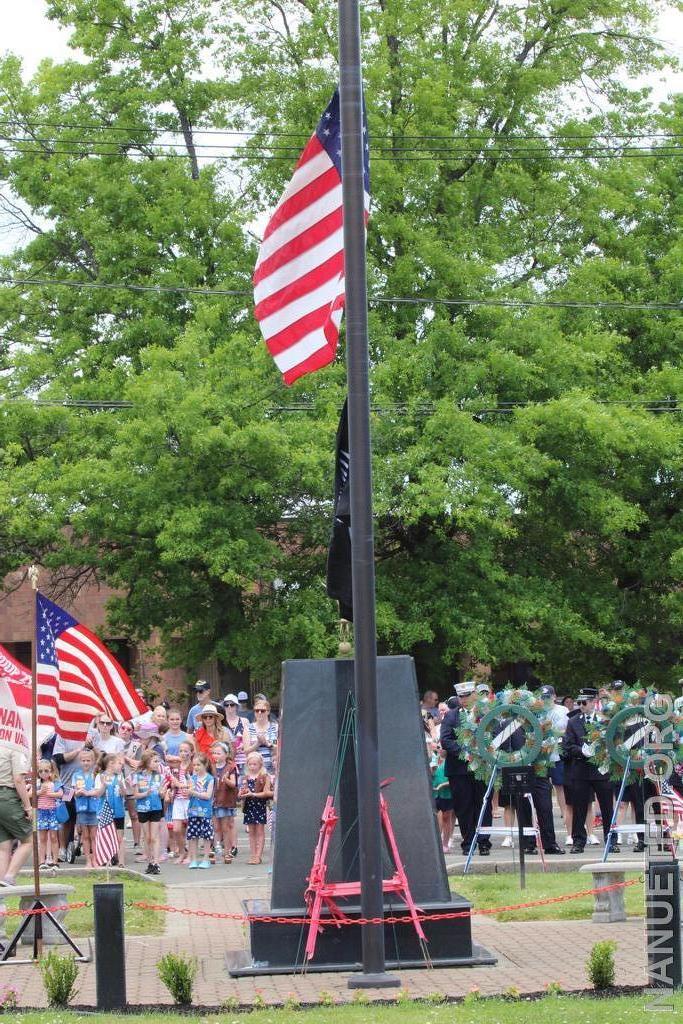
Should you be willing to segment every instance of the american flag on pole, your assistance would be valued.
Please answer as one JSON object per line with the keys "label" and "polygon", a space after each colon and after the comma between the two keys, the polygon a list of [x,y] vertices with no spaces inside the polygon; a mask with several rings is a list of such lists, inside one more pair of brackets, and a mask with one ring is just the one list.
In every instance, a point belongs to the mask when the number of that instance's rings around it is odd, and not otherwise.
{"label": "american flag on pole", "polygon": [[[345,297],[344,280],[341,137],[339,95],[336,91],[299,160],[289,183],[265,230],[253,278],[256,317],[269,350],[288,385],[300,377],[334,361]],[[366,222],[369,214],[369,149],[364,116],[364,173]]]}
{"label": "american flag on pole", "polygon": [[111,807],[105,793],[98,815],[94,852],[94,860],[95,866],[100,867],[110,864],[113,858],[118,855],[119,848],[117,832]]}
{"label": "american flag on pole", "polygon": [[85,740],[92,718],[103,712],[109,714],[116,721],[128,720],[147,711],[147,707],[137,694],[129,677],[96,635],[56,604],[38,592],[36,613],[37,635],[37,686],[38,724],[50,726],[66,740]]}

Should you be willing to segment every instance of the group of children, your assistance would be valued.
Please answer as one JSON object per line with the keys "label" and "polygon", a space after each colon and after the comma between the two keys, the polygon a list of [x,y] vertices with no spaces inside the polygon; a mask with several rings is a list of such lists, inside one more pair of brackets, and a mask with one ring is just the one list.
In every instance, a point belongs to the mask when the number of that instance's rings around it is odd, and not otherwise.
{"label": "group of children", "polygon": [[87,867],[93,867],[100,810],[105,799],[109,802],[119,841],[118,864],[125,864],[124,830],[127,799],[133,800],[140,827],[147,874],[158,875],[161,847],[191,869],[208,869],[216,851],[222,850],[225,863],[230,863],[237,852],[236,816],[238,801],[243,803],[244,824],[249,826],[250,865],[262,863],[268,802],[273,796],[272,778],[265,770],[262,756],[255,752],[247,756],[243,775],[239,774],[231,747],[222,741],[212,745],[208,756],[196,752],[193,742],[180,742],[177,755],[163,758],[152,748],[143,751],[136,772],[125,772],[124,754],[105,754],[98,760],[96,751],[85,747],[78,755],[79,767],[72,777],[73,792],[65,792],[60,782],[58,769],[53,761],[41,760],[38,765],[37,797],[40,868],[57,867],[60,829],[69,816],[65,801],[73,799],[81,844]]}

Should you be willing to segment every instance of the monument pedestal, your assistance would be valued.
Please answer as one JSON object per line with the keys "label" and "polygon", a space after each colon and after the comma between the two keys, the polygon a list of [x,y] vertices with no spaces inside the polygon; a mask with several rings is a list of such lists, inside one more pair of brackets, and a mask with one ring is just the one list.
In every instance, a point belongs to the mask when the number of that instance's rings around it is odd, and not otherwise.
{"label": "monument pedestal", "polygon": [[[324,913],[313,959],[306,964],[304,957],[308,926],[299,922],[306,914],[304,895],[312,863],[349,694],[353,689],[353,662],[345,659],[284,662],[277,807],[271,901],[245,901],[246,914],[290,919],[294,922],[250,921],[251,953],[239,956],[228,966],[233,977],[304,971],[361,971],[361,925],[334,925]],[[413,660],[406,656],[378,658],[380,778],[393,779],[383,792],[388,805],[396,841],[416,906],[437,919],[422,922],[427,940],[427,960],[412,922],[385,922],[386,969],[436,966],[476,966],[496,963],[495,958],[472,941],[471,918],[448,916],[471,909],[467,900],[451,893],[434,808]],[[334,803],[340,819],[329,846],[326,879],[331,882],[351,881],[359,878],[355,756],[350,743]],[[385,918],[408,917],[408,910],[402,901],[385,899]],[[340,901],[340,907],[349,918],[361,916],[357,901]],[[388,855],[385,878],[392,870]]]}
{"label": "monument pedestal", "polygon": [[[430,962],[426,961],[412,923],[385,923],[386,969],[493,965],[496,961],[486,950],[472,943],[470,918],[451,918],[445,915],[470,908],[469,902],[456,896],[450,903],[422,903],[420,909],[430,915],[443,915],[440,920],[421,922],[428,941]],[[252,956],[237,956],[230,966],[230,974],[235,977],[294,973],[302,970],[302,957],[308,926],[299,923],[287,924],[255,921],[250,923],[250,939]],[[361,927],[347,924],[337,929],[331,922],[318,936],[315,956],[306,966],[306,972],[345,971],[362,971],[361,944]],[[263,900],[246,900],[243,905],[246,914],[258,916],[271,914],[270,902]],[[301,907],[283,912],[278,909],[278,917],[292,917],[296,922],[301,920]],[[406,916],[406,908],[402,906],[384,910],[387,917]],[[349,918],[357,918],[361,915],[359,905],[344,907]]]}

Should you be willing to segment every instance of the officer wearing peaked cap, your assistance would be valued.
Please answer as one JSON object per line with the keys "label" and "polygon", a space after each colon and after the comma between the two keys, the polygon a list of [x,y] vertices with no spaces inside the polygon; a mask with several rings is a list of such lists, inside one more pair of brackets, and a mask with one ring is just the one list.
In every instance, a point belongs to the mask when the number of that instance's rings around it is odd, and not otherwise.
{"label": "officer wearing peaked cap", "polygon": [[[461,717],[472,705],[477,697],[476,683],[472,680],[454,684],[456,698],[448,701],[449,709],[442,721],[440,733],[441,746],[446,752],[445,772],[449,782],[454,808],[461,834],[461,848],[464,854],[468,854],[475,832],[485,793],[485,787],[472,773],[466,760],[467,751],[461,748],[457,735]],[[490,853],[491,845],[489,836],[481,836],[478,843],[480,855],[485,856]],[[490,826],[492,821],[492,808],[489,800],[482,822],[484,826]]]}
{"label": "officer wearing peaked cap", "polygon": [[[572,820],[573,854],[582,853],[586,845],[587,837],[585,820],[592,795],[596,797],[599,803],[605,842],[609,833],[613,811],[613,787],[608,775],[600,772],[590,759],[594,752],[592,745],[587,742],[587,726],[603,720],[596,711],[597,689],[586,687],[579,692],[577,699],[579,713],[569,719],[563,742],[563,755],[570,764],[573,815]],[[611,850],[619,853],[619,847],[612,845]]]}

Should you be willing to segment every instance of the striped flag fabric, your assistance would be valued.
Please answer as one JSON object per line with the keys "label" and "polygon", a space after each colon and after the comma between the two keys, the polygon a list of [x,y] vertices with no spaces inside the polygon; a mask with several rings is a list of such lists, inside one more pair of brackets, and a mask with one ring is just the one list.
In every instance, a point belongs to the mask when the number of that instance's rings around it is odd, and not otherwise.
{"label": "striped flag fabric", "polygon": [[128,720],[147,711],[147,707],[137,694],[129,677],[98,637],[59,606],[38,592],[36,612],[37,692],[38,724],[49,726],[66,740],[85,740],[93,718],[100,713],[107,713],[116,721]]}
{"label": "striped flag fabric", "polygon": [[31,709],[32,703],[32,679],[30,670],[20,662],[13,658],[9,651],[0,644],[0,683],[6,683],[11,690],[18,707],[25,709]]}
{"label": "striped flag fabric", "polygon": [[[337,90],[300,157],[293,174],[265,230],[253,277],[255,315],[268,348],[287,385],[333,361],[335,357],[345,297],[344,275],[340,104]],[[364,112],[364,174],[366,223],[369,213],[369,146]]]}
{"label": "striped flag fabric", "polygon": [[94,849],[94,860],[95,866],[100,867],[110,864],[113,858],[118,855],[119,846],[117,832],[111,807],[105,794],[98,815]]}
{"label": "striped flag fabric", "polygon": [[664,799],[662,802],[665,813],[667,809],[671,810],[676,818],[683,821],[683,798],[677,790],[667,781],[663,781],[661,785],[661,795]]}

